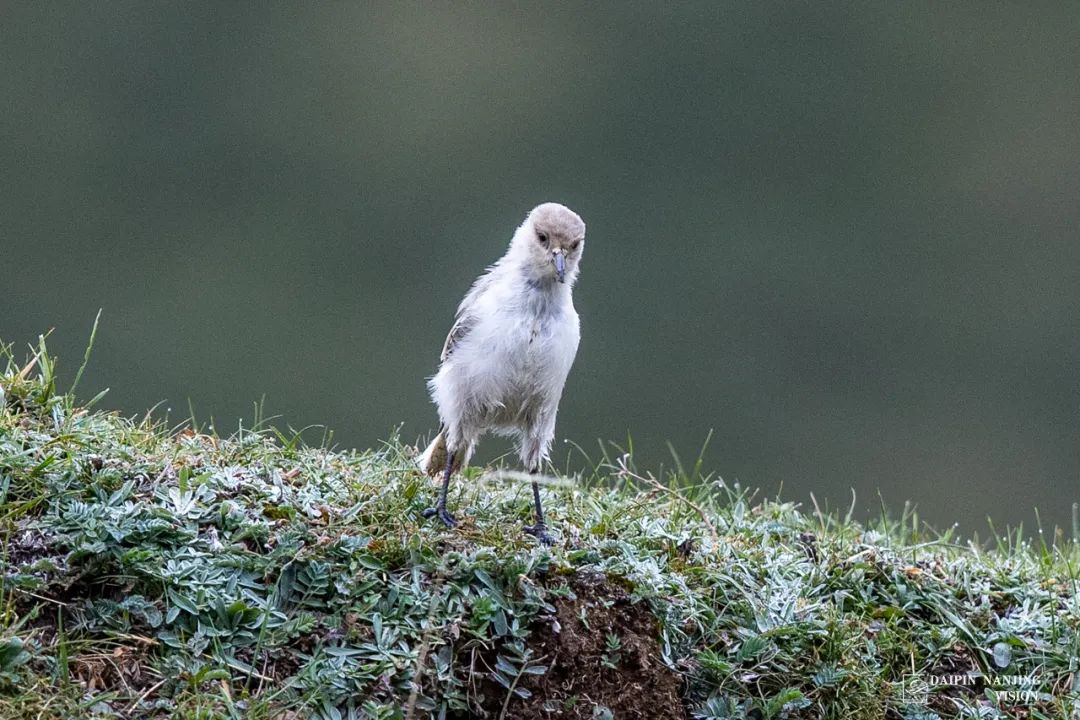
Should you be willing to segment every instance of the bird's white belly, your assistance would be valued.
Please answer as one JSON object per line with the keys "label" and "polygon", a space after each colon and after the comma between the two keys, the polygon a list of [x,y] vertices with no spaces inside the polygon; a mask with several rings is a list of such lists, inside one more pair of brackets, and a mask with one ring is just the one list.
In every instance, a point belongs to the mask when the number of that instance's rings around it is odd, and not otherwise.
{"label": "bird's white belly", "polygon": [[548,405],[557,405],[577,347],[577,326],[565,313],[558,316],[532,317],[514,322],[497,322],[495,327],[479,329],[472,349],[468,383],[478,421],[492,429],[512,430],[531,426]]}

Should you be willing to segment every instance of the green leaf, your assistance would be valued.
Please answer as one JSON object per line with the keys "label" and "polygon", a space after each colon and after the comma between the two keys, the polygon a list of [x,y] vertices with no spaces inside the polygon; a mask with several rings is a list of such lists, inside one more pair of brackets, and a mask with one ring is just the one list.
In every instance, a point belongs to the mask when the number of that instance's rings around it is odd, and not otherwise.
{"label": "green leaf", "polygon": [[492,617],[492,623],[494,626],[497,636],[505,636],[508,632],[508,626],[505,614],[503,610],[498,610]]}
{"label": "green leaf", "polygon": [[518,675],[519,669],[509,662],[506,658],[501,655],[497,655],[495,664],[496,669],[509,675],[514,676]]}
{"label": "green leaf", "polygon": [[188,598],[182,595],[171,587],[167,591],[170,602],[192,615],[199,615],[198,607]]}
{"label": "green leaf", "polygon": [[1012,651],[1009,645],[1003,642],[997,642],[992,649],[992,653],[994,664],[999,668],[1005,668],[1009,666],[1012,660]]}
{"label": "green leaf", "polygon": [[489,596],[501,609],[510,609],[510,606],[501,590],[487,572],[481,568],[474,568],[474,575],[489,592]]}
{"label": "green leaf", "polygon": [[752,636],[745,640],[736,655],[736,663],[741,663],[757,657],[768,646],[769,642],[767,638],[759,635]]}

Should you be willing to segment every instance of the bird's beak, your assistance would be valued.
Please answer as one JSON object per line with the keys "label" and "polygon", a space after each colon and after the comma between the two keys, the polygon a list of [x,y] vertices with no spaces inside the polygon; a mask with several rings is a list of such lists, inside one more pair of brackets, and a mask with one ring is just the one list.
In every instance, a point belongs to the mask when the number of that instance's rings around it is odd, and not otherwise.
{"label": "bird's beak", "polygon": [[565,283],[565,257],[563,252],[560,250],[554,252],[554,262],[558,281],[561,283]]}

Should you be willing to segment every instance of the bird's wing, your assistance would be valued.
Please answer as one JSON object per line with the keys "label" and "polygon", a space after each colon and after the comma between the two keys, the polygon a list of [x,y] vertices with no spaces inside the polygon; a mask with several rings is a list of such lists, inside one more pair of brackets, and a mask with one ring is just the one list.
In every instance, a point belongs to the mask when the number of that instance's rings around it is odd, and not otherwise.
{"label": "bird's wing", "polygon": [[494,281],[493,271],[499,266],[497,262],[475,281],[458,308],[456,313],[455,322],[446,338],[440,357],[440,362],[444,361],[452,354],[454,347],[477,325],[477,309],[479,298],[490,288]]}
{"label": "bird's wing", "polygon": [[465,337],[475,324],[475,318],[470,314],[459,314],[454,324],[446,337],[440,356],[440,362],[445,361],[451,354],[456,344]]}

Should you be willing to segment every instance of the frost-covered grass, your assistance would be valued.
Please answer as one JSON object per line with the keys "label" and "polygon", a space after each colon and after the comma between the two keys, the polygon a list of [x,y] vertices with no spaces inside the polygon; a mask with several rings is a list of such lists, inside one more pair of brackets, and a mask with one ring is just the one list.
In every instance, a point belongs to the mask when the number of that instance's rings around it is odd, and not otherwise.
{"label": "frost-covered grass", "polygon": [[[1075,537],[1045,544],[1010,533],[987,549],[928,534],[909,513],[865,527],[843,518],[751,496],[693,467],[655,478],[634,468],[632,458],[609,458],[592,474],[544,490],[548,519],[560,542],[547,549],[520,531],[530,514],[529,486],[472,469],[453,485],[452,505],[463,521],[453,532],[420,518],[436,490],[412,465],[413,449],[393,439],[375,450],[345,451],[307,445],[299,436],[254,421],[225,438],[196,428],[96,411],[57,389],[54,363],[43,343],[28,357],[0,356],[0,565],[0,718],[156,717],[203,718],[518,716],[552,662],[537,650],[559,604],[574,594],[582,577],[627,594],[631,603],[656,615],[657,668],[680,676],[687,717],[895,718],[996,717],[1066,718],[1080,711],[1078,567]],[[1031,678],[1030,696],[1018,699],[989,689],[929,687],[935,676],[975,672]],[[550,698],[550,717],[607,717],[608,711],[587,694]],[[629,672],[616,626],[595,658],[597,674]]]}

